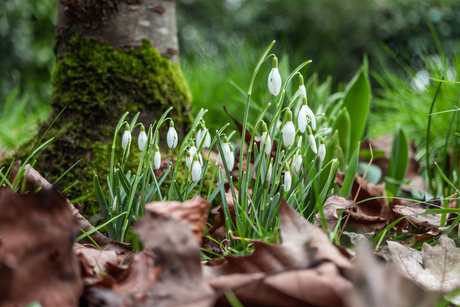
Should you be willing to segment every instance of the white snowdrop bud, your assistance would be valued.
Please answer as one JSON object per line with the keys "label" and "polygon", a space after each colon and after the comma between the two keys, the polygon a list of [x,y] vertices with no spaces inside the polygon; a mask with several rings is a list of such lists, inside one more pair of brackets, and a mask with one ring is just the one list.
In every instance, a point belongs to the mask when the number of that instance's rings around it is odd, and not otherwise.
{"label": "white snowdrop bud", "polygon": [[299,173],[300,170],[302,165],[302,157],[299,152],[298,152],[296,156],[295,162],[295,166],[294,168],[296,173]]}
{"label": "white snowdrop bud", "polygon": [[270,156],[272,148],[272,143],[269,133],[268,135],[268,130],[267,126],[265,122],[262,122],[262,129],[261,144],[261,148],[264,143],[265,145],[265,154]]}
{"label": "white snowdrop bud", "polygon": [[286,165],[284,176],[284,181],[285,191],[289,191],[291,189],[292,181],[292,177],[290,171],[290,169],[288,165]]}
{"label": "white snowdrop bud", "polygon": [[286,115],[286,121],[285,125],[283,129],[283,142],[286,147],[292,146],[294,144],[295,136],[295,129],[294,125],[292,121],[292,112],[289,110],[287,110]]}
{"label": "white snowdrop bud", "polygon": [[325,143],[324,145],[324,141],[321,137],[320,142],[320,143],[318,151],[318,155],[320,159],[321,162],[323,162],[325,158],[326,152]]}
{"label": "white snowdrop bud", "polygon": [[223,152],[223,156],[227,164],[231,157],[231,153],[230,148],[228,142],[228,138],[225,136],[224,135],[222,147]]}
{"label": "white snowdrop bud", "polygon": [[154,154],[154,165],[155,169],[160,169],[161,165],[161,157],[158,145],[155,145]]}
{"label": "white snowdrop bud", "polygon": [[145,128],[142,124],[141,129],[138,139],[138,146],[140,151],[143,151],[145,147],[145,145],[147,141],[147,135],[145,131]]}
{"label": "white snowdrop bud", "polygon": [[122,146],[123,150],[126,150],[127,146],[131,143],[131,137],[130,128],[129,124],[126,124],[124,133],[122,137]]}
{"label": "white snowdrop bud", "polygon": [[169,124],[169,129],[167,133],[167,138],[166,136],[168,147],[171,148],[176,148],[178,141],[178,135],[174,127],[174,122],[171,120]]}
{"label": "white snowdrop bud", "polygon": [[192,181],[197,182],[200,180],[201,174],[201,166],[199,160],[198,162],[198,157],[196,154],[193,159],[193,161],[191,173]]}
{"label": "white snowdrop bud", "polygon": [[186,165],[189,170],[190,170],[192,165],[193,159],[190,151],[188,151],[186,155]]}
{"label": "white snowdrop bud", "polygon": [[272,174],[272,170],[273,158],[271,158],[270,161],[268,169],[266,175],[265,181],[266,183],[270,183],[271,178]]}
{"label": "white snowdrop bud", "polygon": [[312,133],[311,127],[307,126],[308,137],[308,141],[311,148],[314,153],[317,154],[317,148],[315,139]]}
{"label": "white snowdrop bud", "polygon": [[278,60],[275,55],[272,61],[272,69],[268,77],[268,85],[270,93],[276,96],[279,94],[281,87],[281,83],[282,83],[280,74],[278,68]]}
{"label": "white snowdrop bud", "polygon": [[230,144],[229,146],[230,152],[229,159],[226,161],[228,170],[230,171],[233,170],[234,166],[235,158],[234,159],[233,145]]}
{"label": "white snowdrop bud", "polygon": [[306,97],[306,89],[304,83],[304,79],[302,75],[300,73],[298,77],[299,83],[299,89],[300,93],[299,96],[299,100],[302,101],[303,97]]}

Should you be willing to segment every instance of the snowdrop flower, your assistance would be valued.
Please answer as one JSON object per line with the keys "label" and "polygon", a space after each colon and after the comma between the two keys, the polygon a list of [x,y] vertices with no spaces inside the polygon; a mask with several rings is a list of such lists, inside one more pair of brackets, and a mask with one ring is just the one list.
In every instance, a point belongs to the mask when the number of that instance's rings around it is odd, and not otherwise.
{"label": "snowdrop flower", "polygon": [[415,76],[412,80],[412,87],[419,92],[425,92],[430,83],[429,75],[427,71],[426,70],[422,70],[418,72],[417,72]]}
{"label": "snowdrop flower", "polygon": [[283,142],[286,147],[292,146],[294,144],[295,136],[295,129],[294,125],[292,121],[292,112],[289,110],[287,110],[286,115],[286,122],[282,132],[283,132]]}
{"label": "snowdrop flower", "polygon": [[233,156],[233,153],[231,152],[230,147],[228,143],[228,139],[226,135],[225,137],[224,135],[223,142],[222,146],[223,156],[228,167],[229,159],[230,161]]}
{"label": "snowdrop flower", "polygon": [[271,158],[270,161],[268,169],[266,175],[265,182],[266,184],[270,183],[271,178],[272,174],[272,170],[273,158]]}
{"label": "snowdrop flower", "polygon": [[310,126],[307,126],[308,137],[308,141],[311,148],[314,153],[317,154],[317,149],[316,142],[311,130]]}
{"label": "snowdrop flower", "polygon": [[161,156],[160,154],[158,145],[155,145],[154,154],[154,166],[156,170],[160,169],[161,165]]}
{"label": "snowdrop flower", "polygon": [[315,116],[311,109],[308,106],[306,97],[302,97],[302,106],[299,113],[298,118],[298,125],[299,129],[302,133],[305,132],[308,120],[312,121],[311,122],[312,130],[316,130],[316,121]]}
{"label": "snowdrop flower", "polygon": [[197,133],[196,138],[196,143],[199,147],[204,137],[203,148],[210,148],[211,143],[211,139],[210,134],[207,128],[206,129],[203,123],[202,123],[198,126],[200,127]]}
{"label": "snowdrop flower", "polygon": [[186,165],[189,170],[191,169],[192,164],[193,160],[190,150],[189,150],[186,155]]}
{"label": "snowdrop flower", "polygon": [[268,85],[270,93],[276,96],[279,94],[281,87],[281,77],[279,73],[278,66],[278,61],[276,57],[277,56],[274,56],[272,62],[272,69],[268,77]]}
{"label": "snowdrop flower", "polygon": [[198,157],[196,154],[193,159],[193,161],[191,173],[192,181],[196,182],[200,180],[201,174],[201,165],[199,161],[198,162]]}
{"label": "snowdrop flower", "polygon": [[235,159],[233,149],[233,147],[230,143],[229,147],[230,151],[230,155],[228,160],[226,160],[228,170],[230,171],[233,170],[234,166]]}
{"label": "snowdrop flower", "polygon": [[320,142],[320,143],[318,151],[318,155],[320,159],[321,162],[323,162],[325,158],[326,152],[325,143],[324,145],[324,141],[321,137]]}
{"label": "snowdrop flower", "polygon": [[272,147],[272,143],[269,133],[268,135],[268,130],[267,126],[265,122],[262,122],[262,129],[261,144],[261,148],[264,143],[265,145],[265,154],[270,156]]}
{"label": "snowdrop flower", "polygon": [[123,150],[126,150],[126,148],[131,142],[131,136],[129,123],[125,125],[125,130],[122,139],[122,146]]}
{"label": "snowdrop flower", "polygon": [[178,141],[178,135],[174,127],[174,122],[171,120],[169,124],[169,129],[167,133],[167,138],[166,136],[168,147],[171,148],[176,148]]}
{"label": "snowdrop flower", "polygon": [[289,165],[286,165],[284,176],[284,182],[285,190],[286,192],[290,190],[292,183],[292,177],[290,171]]}
{"label": "snowdrop flower", "polygon": [[[203,162],[202,158],[201,153],[197,152],[197,149],[194,142],[192,140],[191,145],[189,151],[191,155],[191,159],[193,159],[193,157],[196,153],[198,157],[200,162],[201,166],[203,166]],[[190,160],[190,165],[191,165],[192,160]],[[189,167],[190,170],[190,166]]]}
{"label": "snowdrop flower", "polygon": [[302,165],[302,157],[298,151],[296,156],[294,168],[296,173],[299,173],[300,170]]}
{"label": "snowdrop flower", "polygon": [[300,93],[299,96],[299,100],[303,101],[303,97],[306,97],[306,89],[304,83],[304,79],[302,75],[300,73],[298,78],[299,82],[299,89]]}
{"label": "snowdrop flower", "polygon": [[141,131],[138,138],[138,146],[140,151],[143,151],[145,147],[145,145],[147,141],[147,136],[145,130],[145,128],[142,124],[141,129]]}

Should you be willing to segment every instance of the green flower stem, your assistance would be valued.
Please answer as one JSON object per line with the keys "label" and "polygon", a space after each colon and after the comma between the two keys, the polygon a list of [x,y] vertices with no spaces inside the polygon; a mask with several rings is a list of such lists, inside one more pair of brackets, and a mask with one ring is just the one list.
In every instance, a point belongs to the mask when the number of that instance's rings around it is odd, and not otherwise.
{"label": "green flower stem", "polygon": [[429,149],[430,141],[430,137],[431,118],[431,114],[433,111],[434,105],[439,92],[441,87],[443,83],[441,82],[440,82],[435,94],[432,102],[431,105],[428,117],[427,131],[426,142],[426,171],[430,188],[431,192],[434,194],[435,190],[434,189],[433,180],[431,172],[430,161],[430,147]]}

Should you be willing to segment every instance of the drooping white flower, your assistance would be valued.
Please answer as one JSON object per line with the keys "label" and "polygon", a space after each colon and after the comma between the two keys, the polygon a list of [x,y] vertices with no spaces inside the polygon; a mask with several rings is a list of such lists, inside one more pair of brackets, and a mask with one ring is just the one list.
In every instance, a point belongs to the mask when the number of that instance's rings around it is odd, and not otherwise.
{"label": "drooping white flower", "polygon": [[295,136],[295,129],[294,125],[292,121],[292,112],[289,110],[287,110],[286,115],[286,122],[282,132],[283,132],[283,142],[286,147],[292,146],[294,144]]}
{"label": "drooping white flower", "polygon": [[224,158],[226,163],[228,164],[228,161],[232,158],[232,154],[228,143],[228,138],[225,136],[224,136],[222,145],[223,155]]}
{"label": "drooping white flower", "polygon": [[311,127],[307,126],[308,138],[308,140],[310,147],[315,154],[317,154],[317,148],[315,139],[312,133]]}
{"label": "drooping white flower", "polygon": [[198,131],[196,137],[196,142],[197,146],[200,146],[203,139],[204,137],[203,148],[209,148],[211,144],[211,139],[209,131],[204,125],[205,124],[201,123]]}
{"label": "drooping white flower", "polygon": [[147,141],[147,134],[146,134],[144,126],[142,124],[141,129],[138,139],[138,147],[140,151],[143,151],[145,147],[145,145]]}
{"label": "drooping white flower", "polygon": [[176,148],[178,141],[178,135],[174,127],[174,122],[171,120],[169,124],[169,129],[167,133],[167,138],[166,136],[168,147],[171,148]]}
{"label": "drooping white flower", "polygon": [[302,161],[302,157],[299,152],[296,156],[294,168],[296,173],[298,173],[300,170],[302,165],[303,159]]}
{"label": "drooping white flower", "polygon": [[198,162],[198,157],[196,154],[193,159],[193,161],[191,173],[192,181],[197,182],[200,180],[201,174],[201,165],[199,161]]}
{"label": "drooping white flower", "polygon": [[316,130],[316,121],[315,116],[311,109],[308,106],[306,97],[302,97],[302,106],[299,113],[298,118],[298,124],[299,130],[303,133],[305,130],[308,122],[310,121],[313,130]]}
{"label": "drooping white flower", "polygon": [[123,150],[126,150],[127,146],[131,143],[131,136],[129,123],[125,125],[125,130],[122,137],[122,146]]}
{"label": "drooping white flower", "polygon": [[290,171],[290,169],[288,165],[286,165],[286,167],[284,175],[284,181],[285,191],[289,191],[291,189],[292,181],[292,177]]}
{"label": "drooping white flower", "polygon": [[161,165],[161,157],[158,145],[155,145],[154,154],[154,165],[155,169],[160,169]]}
{"label": "drooping white flower", "polygon": [[306,88],[305,88],[303,76],[300,73],[298,78],[299,80],[299,89],[300,93],[299,96],[299,100],[302,101],[304,96],[305,98],[306,96]]}
{"label": "drooping white flower", "polygon": [[190,170],[192,165],[193,159],[192,155],[191,154],[190,149],[186,154],[186,165],[189,170]]}
{"label": "drooping white flower", "polygon": [[230,144],[229,147],[230,151],[230,155],[228,160],[226,160],[227,164],[227,167],[229,171],[233,170],[234,166],[235,159],[233,149],[233,145]]}
{"label": "drooping white flower", "polygon": [[268,85],[270,93],[276,96],[279,94],[281,87],[281,77],[278,68],[278,61],[276,57],[274,56],[272,63],[272,69],[268,77]]}
{"label": "drooping white flower", "polygon": [[321,162],[323,162],[325,158],[326,152],[326,148],[324,142],[324,141],[321,137],[320,142],[320,144],[318,150],[318,155],[319,157]]}
{"label": "drooping white flower", "polygon": [[270,161],[268,169],[266,174],[265,183],[270,183],[271,178],[272,174],[272,167],[273,157]]}
{"label": "drooping white flower", "polygon": [[272,144],[272,143],[269,133],[268,135],[268,130],[267,126],[265,122],[262,122],[262,129],[261,144],[261,148],[265,143],[265,153],[267,156],[271,154]]}

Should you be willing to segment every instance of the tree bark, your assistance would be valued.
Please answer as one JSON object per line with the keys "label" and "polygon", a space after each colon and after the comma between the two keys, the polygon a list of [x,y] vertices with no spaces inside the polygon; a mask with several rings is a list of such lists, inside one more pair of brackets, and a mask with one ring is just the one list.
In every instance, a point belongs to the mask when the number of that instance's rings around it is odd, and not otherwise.
{"label": "tree bark", "polygon": [[[178,46],[175,19],[175,1],[169,0],[58,0],[58,8],[56,52],[57,60],[52,76],[53,90],[51,99],[52,113],[49,120],[41,124],[37,137],[21,148],[16,154],[24,160],[51,123],[55,116],[65,109],[44,138],[56,137],[41,153],[35,167],[51,183],[81,158],[77,166],[58,183],[61,190],[79,181],[69,192],[77,197],[93,192],[92,182],[93,170],[97,172],[102,181],[108,175],[112,140],[116,124],[124,112],[130,111],[129,119],[141,110],[139,121],[147,127],[160,117],[167,108],[174,107],[170,114],[180,135],[184,133],[191,120],[190,109],[191,95],[178,63]],[[139,162],[140,152],[136,147],[139,127],[133,131],[133,137],[129,166],[134,170]],[[117,144],[117,156],[122,157],[121,132]],[[166,126],[160,136],[160,142],[165,139]],[[86,214],[91,215],[98,211],[96,206]]]}
{"label": "tree bark", "polygon": [[68,41],[76,31],[80,32],[83,38],[95,38],[99,41],[107,42],[113,47],[118,48],[141,47],[143,39],[148,39],[159,52],[174,62],[178,61],[178,46],[176,22],[175,0],[59,0],[58,5],[57,27],[59,36],[58,47],[62,47],[62,42]]}

